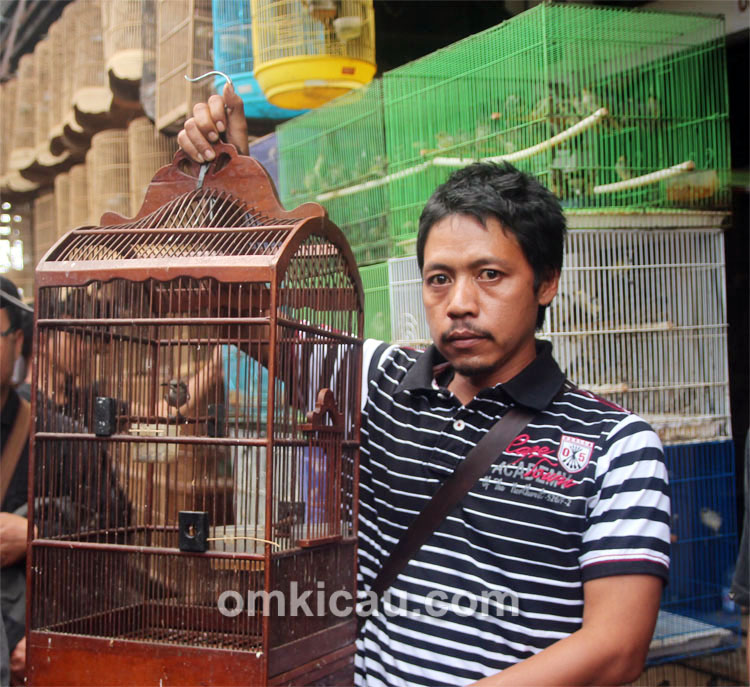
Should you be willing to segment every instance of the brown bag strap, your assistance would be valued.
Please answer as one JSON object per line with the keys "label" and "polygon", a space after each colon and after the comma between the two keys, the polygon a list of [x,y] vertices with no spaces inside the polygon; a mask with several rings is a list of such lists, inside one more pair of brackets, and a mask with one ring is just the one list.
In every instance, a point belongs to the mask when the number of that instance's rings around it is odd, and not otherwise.
{"label": "brown bag strap", "polygon": [[29,402],[19,397],[19,405],[12,429],[4,444],[0,461],[0,504],[2,504],[29,435],[31,414]]}
{"label": "brown bag strap", "polygon": [[450,476],[441,485],[425,507],[411,524],[382,567],[371,587],[379,598],[393,583],[412,557],[429,538],[455,507],[485,473],[498,457],[498,447],[506,447],[534,417],[535,411],[516,406],[510,409],[487,433],[473,448]]}

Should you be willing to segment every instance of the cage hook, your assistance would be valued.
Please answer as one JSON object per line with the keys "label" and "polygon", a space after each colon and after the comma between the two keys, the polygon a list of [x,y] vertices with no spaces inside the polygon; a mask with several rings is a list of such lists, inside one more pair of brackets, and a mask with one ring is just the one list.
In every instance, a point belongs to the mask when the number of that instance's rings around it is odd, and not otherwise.
{"label": "cage hook", "polygon": [[197,82],[211,76],[219,76],[225,79],[229,83],[234,91],[234,85],[232,80],[230,76],[223,72],[217,70],[213,70],[205,73],[196,77],[192,78],[187,75],[188,74],[184,75],[185,80],[192,82]]}

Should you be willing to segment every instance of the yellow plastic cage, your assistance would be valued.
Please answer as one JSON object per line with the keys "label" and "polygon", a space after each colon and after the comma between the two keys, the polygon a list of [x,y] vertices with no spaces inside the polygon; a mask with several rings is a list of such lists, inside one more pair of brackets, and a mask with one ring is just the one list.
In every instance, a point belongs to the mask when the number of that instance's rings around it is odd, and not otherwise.
{"label": "yellow plastic cage", "polygon": [[332,99],[370,82],[376,72],[375,55],[374,15],[372,0],[252,0],[252,33],[255,76],[266,97],[273,105],[290,109],[305,109],[318,107]]}

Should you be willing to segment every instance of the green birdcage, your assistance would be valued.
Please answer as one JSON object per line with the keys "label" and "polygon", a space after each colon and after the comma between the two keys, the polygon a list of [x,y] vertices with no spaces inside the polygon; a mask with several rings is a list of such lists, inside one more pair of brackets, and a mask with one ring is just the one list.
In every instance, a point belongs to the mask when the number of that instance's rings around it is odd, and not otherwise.
{"label": "green birdcage", "polygon": [[389,255],[389,234],[387,224],[387,186],[384,182],[387,171],[383,117],[382,83],[374,81],[369,85],[340,97],[318,108],[285,123],[277,128],[280,164],[280,197],[287,208],[308,201],[318,201],[326,207],[330,217],[344,232],[360,265],[384,261]]}
{"label": "green birdcage", "polygon": [[391,324],[391,297],[389,281],[389,269],[388,262],[382,262],[361,267],[359,271],[362,282],[365,299],[365,315],[364,334],[365,338],[372,338],[390,342],[392,337]]}
{"label": "green birdcage", "polygon": [[397,254],[412,249],[419,212],[432,191],[449,173],[475,159],[505,159],[535,176],[557,194],[566,208],[603,212],[658,209],[688,210],[725,207],[728,201],[727,177],[729,168],[728,106],[723,17],[544,3],[501,24],[384,74],[383,79],[387,157],[389,161],[389,227]]}

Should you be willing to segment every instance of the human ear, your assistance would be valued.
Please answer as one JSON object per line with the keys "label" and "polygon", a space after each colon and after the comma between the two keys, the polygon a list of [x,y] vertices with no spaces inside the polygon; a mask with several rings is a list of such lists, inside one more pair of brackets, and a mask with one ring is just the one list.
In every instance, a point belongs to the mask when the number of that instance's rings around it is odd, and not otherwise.
{"label": "human ear", "polygon": [[560,272],[558,271],[554,271],[541,282],[537,290],[537,301],[540,305],[545,306],[549,305],[558,291]]}

